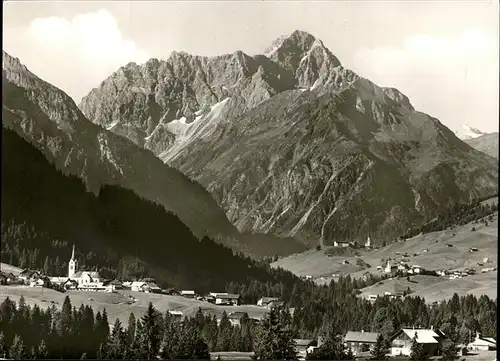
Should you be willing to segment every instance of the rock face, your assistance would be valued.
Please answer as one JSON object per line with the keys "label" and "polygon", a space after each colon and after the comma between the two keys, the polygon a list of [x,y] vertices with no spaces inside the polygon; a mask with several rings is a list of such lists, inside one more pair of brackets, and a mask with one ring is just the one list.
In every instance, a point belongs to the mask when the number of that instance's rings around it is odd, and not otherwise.
{"label": "rock face", "polygon": [[475,149],[476,149],[489,155],[494,158],[499,159],[499,133],[498,132],[494,133],[490,133],[482,135],[478,137],[465,140],[465,142]]}
{"label": "rock face", "polygon": [[[268,253],[265,249],[255,250],[255,240],[250,236],[245,236],[245,240],[241,241],[239,232],[228,220],[224,212],[204,188],[175,169],[166,165],[151,152],[135,145],[127,139],[90,122],[81,112],[71,98],[62,91],[37,77],[16,59],[3,52],[3,127],[11,129],[43,152],[45,156],[61,170],[66,173],[75,175],[84,180],[89,190],[97,193],[103,184],[114,184],[133,190],[142,197],[160,204],[178,216],[183,223],[187,225],[196,236],[201,237],[206,234],[237,250],[251,253]],[[289,251],[301,250],[290,243]],[[281,248],[287,253],[286,243]],[[164,232],[168,237],[168,228]]]}
{"label": "rock face", "polygon": [[394,88],[381,88],[344,67],[320,40],[305,32],[297,31],[290,35],[277,39],[263,55],[249,56],[241,52],[211,58],[174,53],[165,61],[151,60],[143,65],[129,64],[112,75],[83,99],[80,107],[90,120],[153,151],[159,158],[197,180],[207,188],[240,231],[260,232],[298,239],[306,245],[330,244],[335,240],[364,240],[369,234],[374,242],[391,241],[413,224],[417,224],[434,215],[442,207],[458,201],[466,201],[497,192],[498,167],[494,160],[468,146],[436,119],[415,110],[406,96]]}

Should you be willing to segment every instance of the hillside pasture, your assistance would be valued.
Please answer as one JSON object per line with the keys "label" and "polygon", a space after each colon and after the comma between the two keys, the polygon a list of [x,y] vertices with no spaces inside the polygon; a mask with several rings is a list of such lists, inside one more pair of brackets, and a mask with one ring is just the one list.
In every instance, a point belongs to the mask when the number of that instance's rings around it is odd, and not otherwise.
{"label": "hillside pasture", "polygon": [[22,295],[29,306],[36,304],[43,309],[54,305],[60,309],[67,294],[70,298],[72,305],[78,308],[83,304],[91,306],[95,313],[102,311],[106,308],[109,322],[113,324],[117,317],[126,326],[131,312],[138,318],[146,312],[149,302],[153,303],[154,307],[163,313],[169,310],[183,311],[184,316],[193,317],[199,308],[209,314],[220,317],[224,311],[228,313],[240,311],[249,313],[249,317],[260,319],[270,310],[254,305],[228,306],[220,306],[192,299],[176,296],[120,290],[115,293],[79,291],[68,291],[64,293],[45,288],[24,286],[0,286],[0,303],[8,297],[17,303]]}

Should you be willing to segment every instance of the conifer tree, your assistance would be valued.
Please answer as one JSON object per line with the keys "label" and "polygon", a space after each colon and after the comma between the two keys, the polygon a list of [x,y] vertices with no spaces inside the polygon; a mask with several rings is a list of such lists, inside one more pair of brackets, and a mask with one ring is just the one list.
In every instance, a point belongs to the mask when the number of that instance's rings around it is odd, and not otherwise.
{"label": "conifer tree", "polygon": [[23,341],[21,337],[20,336],[16,334],[14,337],[13,342],[10,348],[9,353],[9,357],[16,360],[21,360],[26,358],[25,346]]}
{"label": "conifer tree", "polygon": [[150,301],[145,315],[141,318],[142,324],[142,335],[141,339],[144,344],[147,359],[154,359],[158,354],[161,342],[160,327],[158,320],[158,315],[156,310]]}
{"label": "conifer tree", "polygon": [[415,361],[425,361],[428,359],[428,355],[425,351],[423,344],[417,342],[417,337],[416,334],[413,340],[410,352],[410,360]]}
{"label": "conifer tree", "polygon": [[371,360],[380,360],[382,361],[387,359],[387,355],[390,351],[388,342],[385,340],[382,334],[379,334],[379,335],[372,351],[371,352],[371,356],[372,354]]}
{"label": "conifer tree", "polygon": [[5,358],[7,358],[7,348],[5,343],[5,339],[3,331],[0,331],[0,357]]}
{"label": "conifer tree", "polygon": [[264,318],[258,330],[255,341],[254,347],[255,357],[260,360],[268,359],[275,360],[287,360],[296,358],[295,343],[293,339],[293,333],[290,324],[286,323],[290,320],[285,314],[289,311],[284,308],[278,307],[273,307],[269,313]]}
{"label": "conifer tree", "polygon": [[455,342],[450,342],[443,348],[442,353],[441,361],[455,361],[459,359],[458,352],[458,348]]}
{"label": "conifer tree", "polygon": [[47,347],[45,342],[46,341],[42,339],[39,346],[38,347],[38,358],[41,359],[46,359],[48,355],[48,352]]}

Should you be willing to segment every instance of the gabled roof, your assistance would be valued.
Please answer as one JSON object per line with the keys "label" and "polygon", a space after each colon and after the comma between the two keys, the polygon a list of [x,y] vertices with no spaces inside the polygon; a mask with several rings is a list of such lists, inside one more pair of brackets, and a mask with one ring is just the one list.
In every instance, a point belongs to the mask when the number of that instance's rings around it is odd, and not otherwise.
{"label": "gabled roof", "polygon": [[471,345],[480,346],[496,346],[496,341],[492,338],[486,338],[482,337],[480,338],[476,338],[471,344]]}
{"label": "gabled roof", "polygon": [[259,300],[262,301],[264,303],[266,303],[274,301],[278,301],[280,299],[277,297],[263,297]]}
{"label": "gabled roof", "polygon": [[405,333],[410,339],[414,339],[415,335],[418,337],[416,339],[417,343],[424,344],[436,344],[440,342],[436,339],[440,337],[437,333],[432,330],[428,329],[404,329],[400,330]]}
{"label": "gabled roof", "polygon": [[195,291],[193,290],[183,290],[182,289],[181,294],[187,294],[194,295],[195,293]]}
{"label": "gabled roof", "polygon": [[309,346],[315,342],[314,340],[310,339],[294,339],[295,342],[297,346]]}
{"label": "gabled roof", "polygon": [[218,294],[214,297],[222,299],[237,299],[241,297],[237,294]]}
{"label": "gabled roof", "polygon": [[379,333],[365,332],[348,331],[344,339],[345,342],[353,342],[370,343],[374,343],[376,342],[379,335]]}

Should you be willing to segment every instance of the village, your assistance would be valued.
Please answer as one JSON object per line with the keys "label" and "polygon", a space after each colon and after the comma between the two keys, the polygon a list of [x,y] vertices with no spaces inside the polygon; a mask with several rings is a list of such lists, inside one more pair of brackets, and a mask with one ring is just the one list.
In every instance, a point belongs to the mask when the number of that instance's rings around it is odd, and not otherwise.
{"label": "village", "polygon": [[[158,286],[152,277],[134,281],[104,280],[97,271],[79,270],[74,248],[68,266],[68,275],[63,277],[44,275],[36,270],[22,270],[17,276],[12,272],[0,272],[0,284],[8,286],[25,286],[83,292],[99,292],[118,293],[122,291],[128,292],[131,305],[138,300],[132,295],[137,292],[143,294],[152,293],[180,297],[210,304],[214,307],[224,307],[224,311],[229,307],[242,305],[240,295],[223,292],[210,292],[201,296],[194,290],[177,290],[171,289],[165,290]],[[411,346],[414,338],[425,347],[428,352],[435,355],[438,351],[448,340],[445,334],[438,329],[426,329],[410,326],[403,327],[389,339],[391,356],[409,356],[411,352]],[[412,275],[431,274],[437,277],[458,278],[474,274],[472,269],[450,272],[443,270],[427,270],[417,265],[413,265],[408,262],[409,254],[404,253],[387,260],[385,267],[378,266],[377,271],[390,277],[408,277]],[[344,345],[352,351],[354,355],[363,355],[369,353],[377,341],[379,333],[360,331],[348,331],[343,338]],[[477,334],[468,344],[459,345],[460,355],[477,351],[491,351],[496,350],[496,340]],[[305,359],[306,355],[322,345],[322,340],[319,336],[317,339],[294,339],[299,359]],[[227,312],[227,316],[232,326],[240,326],[241,319],[247,315],[252,322],[259,323],[262,318],[242,311],[235,308],[235,312]],[[253,307],[259,307],[266,310],[262,315],[272,308],[284,304],[276,297],[262,296]],[[405,297],[404,293],[397,293],[386,292],[382,295],[370,295],[366,298],[372,303],[376,302],[377,298],[387,296],[391,299]],[[182,310],[171,309],[169,313],[180,321],[187,317]],[[486,272],[497,269],[494,266],[480,270]],[[481,264],[489,264],[489,259],[485,258]],[[216,322],[220,323],[221,319],[220,312]],[[292,316],[294,310],[290,309]]]}

